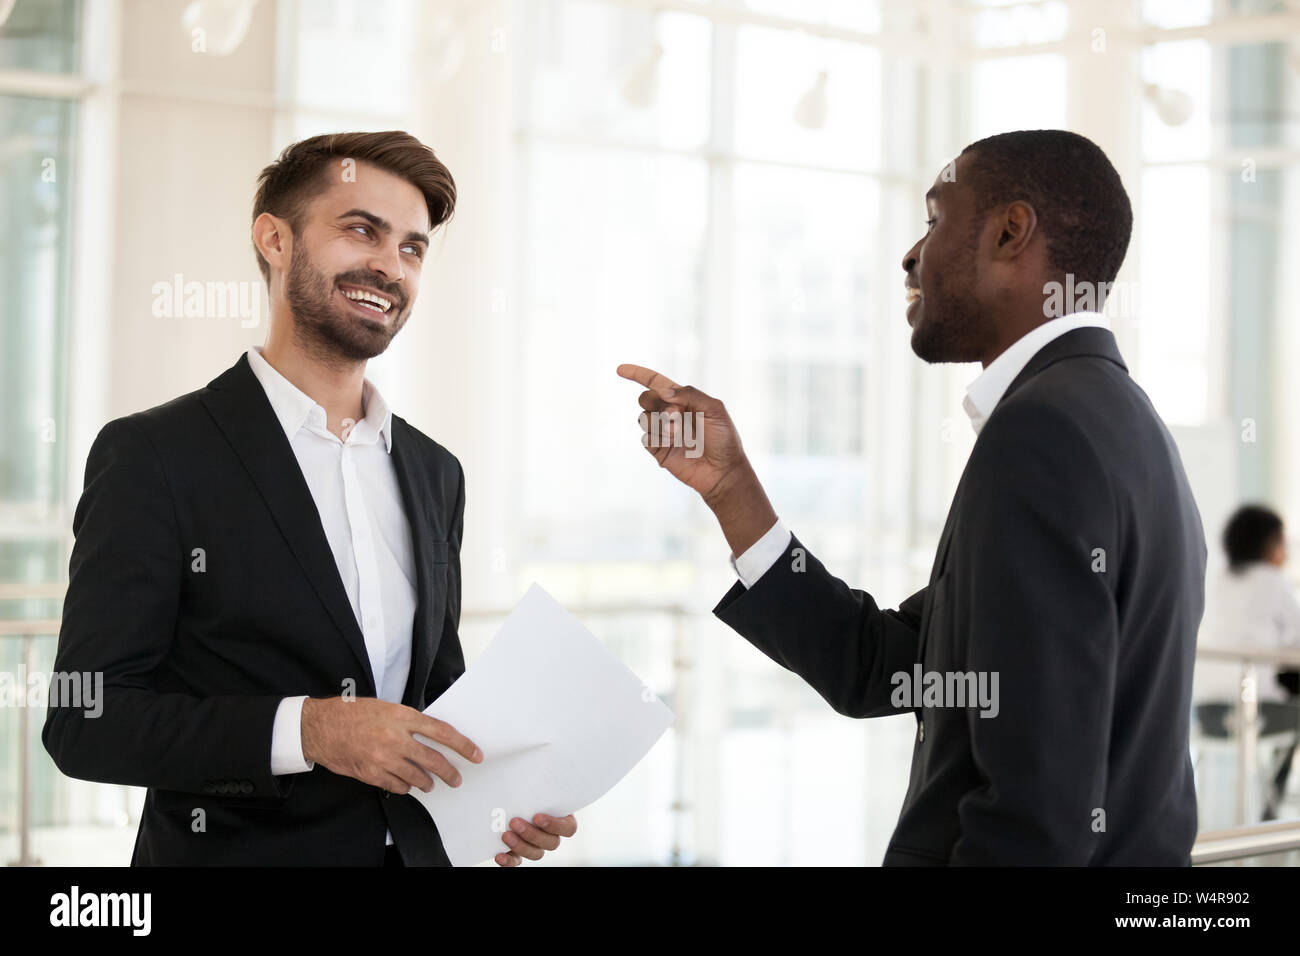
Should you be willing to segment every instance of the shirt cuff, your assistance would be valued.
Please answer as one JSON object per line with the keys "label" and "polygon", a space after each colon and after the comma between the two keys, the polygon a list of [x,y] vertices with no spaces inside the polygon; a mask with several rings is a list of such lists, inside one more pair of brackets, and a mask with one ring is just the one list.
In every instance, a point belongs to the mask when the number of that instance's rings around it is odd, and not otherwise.
{"label": "shirt cuff", "polygon": [[732,567],[737,576],[747,589],[751,587],[783,556],[791,541],[791,534],[785,527],[782,521],[778,518],[773,527],[739,557],[730,559]]}
{"label": "shirt cuff", "polygon": [[271,771],[273,775],[300,773],[312,770],[315,764],[305,760],[302,750],[301,731],[301,719],[304,697],[285,697],[278,706],[273,724],[271,751]]}

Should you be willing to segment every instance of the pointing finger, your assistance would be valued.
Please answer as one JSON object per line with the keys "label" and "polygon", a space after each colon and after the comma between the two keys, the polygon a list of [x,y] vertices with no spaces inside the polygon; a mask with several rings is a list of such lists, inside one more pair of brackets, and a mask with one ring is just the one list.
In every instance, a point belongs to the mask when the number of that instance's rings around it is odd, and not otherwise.
{"label": "pointing finger", "polygon": [[667,389],[675,389],[679,387],[677,383],[661,373],[638,365],[630,364],[620,364],[617,369],[617,374],[621,377],[637,382],[649,388],[658,390]]}

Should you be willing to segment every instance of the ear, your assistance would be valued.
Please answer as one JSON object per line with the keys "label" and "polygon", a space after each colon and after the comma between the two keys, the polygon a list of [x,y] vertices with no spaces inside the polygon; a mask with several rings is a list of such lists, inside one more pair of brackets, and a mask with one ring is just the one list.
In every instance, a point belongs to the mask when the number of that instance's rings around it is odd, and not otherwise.
{"label": "ear", "polygon": [[1037,217],[1034,208],[1028,203],[1022,200],[1016,200],[1009,204],[1003,212],[998,222],[998,234],[994,251],[995,258],[1004,259],[1011,259],[1023,253],[1035,236],[1037,227]]}
{"label": "ear", "polygon": [[255,246],[273,270],[286,271],[289,257],[292,251],[292,234],[287,221],[263,211],[255,220],[252,227],[252,238]]}

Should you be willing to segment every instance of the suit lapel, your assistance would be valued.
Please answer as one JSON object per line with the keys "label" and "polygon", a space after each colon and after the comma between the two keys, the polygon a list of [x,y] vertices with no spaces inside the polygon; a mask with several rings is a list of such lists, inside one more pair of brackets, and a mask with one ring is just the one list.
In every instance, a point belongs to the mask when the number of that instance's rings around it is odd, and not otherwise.
{"label": "suit lapel", "polygon": [[266,395],[248,363],[247,355],[242,355],[235,365],[210,383],[201,399],[230,443],[262,495],[276,523],[312,587],[340,633],[351,648],[369,686],[357,689],[360,695],[377,693],[367,650],[323,528],[320,516],[292,449]]}
{"label": "suit lapel", "polygon": [[427,509],[430,494],[424,472],[419,466],[414,438],[405,421],[394,414],[391,421],[392,435],[392,456],[405,510],[411,530],[417,579],[417,590],[412,639],[412,650],[408,680],[402,702],[420,710],[423,705],[421,691],[427,680],[432,663],[430,643],[425,637],[429,632],[429,610],[432,601],[430,564],[432,551],[431,526]]}
{"label": "suit lapel", "polygon": [[[1096,356],[1112,361],[1127,371],[1127,367],[1121,357],[1112,332],[1106,328],[1086,326],[1065,333],[1050,341],[1033,355],[1002,395],[990,416],[1016,390],[1037,373],[1062,359],[1081,356]],[[946,569],[946,559],[950,546],[954,527],[961,508],[962,493],[966,474],[964,470],[956,490],[937,549],[929,584],[931,588]],[[929,630],[927,616],[927,626],[922,634],[918,649],[918,661],[922,660]]]}

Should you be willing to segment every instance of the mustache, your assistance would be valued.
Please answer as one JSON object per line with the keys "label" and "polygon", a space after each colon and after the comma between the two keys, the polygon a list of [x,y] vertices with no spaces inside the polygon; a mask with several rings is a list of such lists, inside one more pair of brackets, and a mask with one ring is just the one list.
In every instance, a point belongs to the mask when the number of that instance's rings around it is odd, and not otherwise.
{"label": "mustache", "polygon": [[400,285],[379,279],[371,273],[352,272],[336,275],[335,280],[336,287],[343,284],[350,284],[370,288],[382,294],[395,303],[395,307],[404,308],[406,304],[406,298]]}

